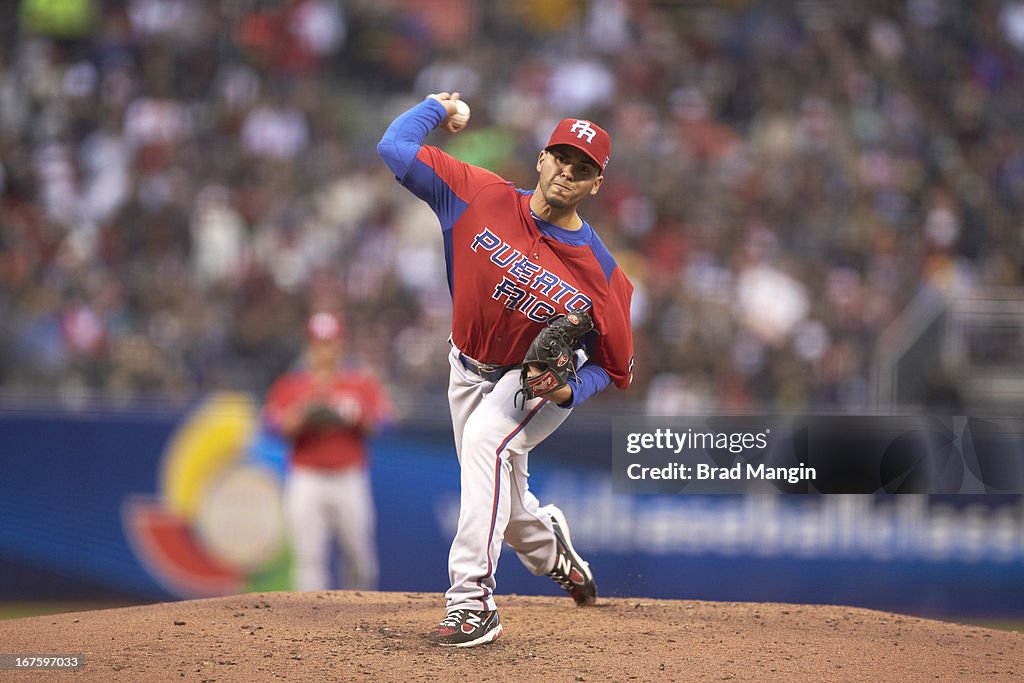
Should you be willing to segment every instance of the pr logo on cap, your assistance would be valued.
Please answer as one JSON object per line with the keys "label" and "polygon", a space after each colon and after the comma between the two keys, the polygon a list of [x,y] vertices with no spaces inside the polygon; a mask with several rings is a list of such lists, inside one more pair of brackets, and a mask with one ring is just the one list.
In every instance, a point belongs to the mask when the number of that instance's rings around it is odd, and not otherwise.
{"label": "pr logo on cap", "polygon": [[576,132],[578,133],[577,137],[581,139],[585,137],[588,143],[592,143],[597,131],[592,127],[588,121],[584,120],[577,120],[570,129],[570,132]]}

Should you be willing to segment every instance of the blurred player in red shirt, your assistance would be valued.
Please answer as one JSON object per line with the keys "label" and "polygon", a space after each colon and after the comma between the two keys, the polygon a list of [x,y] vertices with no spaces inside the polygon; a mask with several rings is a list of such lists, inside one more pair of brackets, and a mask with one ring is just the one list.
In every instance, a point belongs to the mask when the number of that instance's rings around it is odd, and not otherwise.
{"label": "blurred player in red shirt", "polygon": [[290,468],[285,491],[285,508],[295,561],[294,582],[298,590],[321,590],[329,588],[330,542],[332,535],[338,540],[346,572],[341,587],[351,589],[375,589],[378,579],[378,564],[375,540],[375,515],[368,470],[367,436],[391,415],[390,399],[379,381],[367,373],[342,367],[344,328],[339,316],[321,311],[308,319],[304,369],[280,376],[269,390],[265,411],[266,421],[290,443]]}

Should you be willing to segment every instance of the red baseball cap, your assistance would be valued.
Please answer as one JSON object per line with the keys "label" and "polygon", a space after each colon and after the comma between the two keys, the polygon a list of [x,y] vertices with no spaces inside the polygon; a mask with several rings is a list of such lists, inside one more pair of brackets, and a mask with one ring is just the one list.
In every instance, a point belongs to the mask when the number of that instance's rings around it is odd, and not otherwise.
{"label": "red baseball cap", "polygon": [[308,319],[306,327],[307,335],[310,340],[317,341],[334,341],[340,339],[344,333],[344,326],[341,320],[337,315],[327,312],[317,312]]}
{"label": "red baseball cap", "polygon": [[591,158],[602,172],[606,167],[610,158],[611,146],[610,136],[605,130],[592,122],[584,119],[567,118],[560,121],[554,130],[545,149],[558,145],[569,145],[582,151]]}

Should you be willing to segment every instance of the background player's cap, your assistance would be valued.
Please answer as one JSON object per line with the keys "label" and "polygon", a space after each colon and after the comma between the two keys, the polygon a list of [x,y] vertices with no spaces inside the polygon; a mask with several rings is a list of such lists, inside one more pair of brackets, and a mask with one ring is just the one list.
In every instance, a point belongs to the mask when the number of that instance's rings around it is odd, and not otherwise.
{"label": "background player's cap", "polygon": [[306,330],[308,338],[313,341],[334,341],[339,339],[343,336],[344,328],[342,321],[337,315],[327,312],[319,312],[312,315],[307,322]]}
{"label": "background player's cap", "polygon": [[560,121],[554,130],[545,149],[558,145],[569,145],[582,151],[594,161],[602,172],[606,167],[610,158],[611,146],[610,136],[605,130],[592,122],[584,119],[567,118]]}

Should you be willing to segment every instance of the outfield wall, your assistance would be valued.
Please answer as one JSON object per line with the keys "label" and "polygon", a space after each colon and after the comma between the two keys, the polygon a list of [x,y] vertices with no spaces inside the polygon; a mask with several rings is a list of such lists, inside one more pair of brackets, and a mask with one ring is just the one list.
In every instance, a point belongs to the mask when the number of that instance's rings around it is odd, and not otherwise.
{"label": "outfield wall", "polygon": [[[669,598],[847,604],[934,616],[1024,616],[1024,499],[1016,495],[657,495],[616,493],[612,491],[610,436],[589,422],[571,420],[531,457],[531,487],[542,501],[559,503],[571,522],[574,542],[592,564],[602,595]],[[177,410],[8,410],[0,413],[0,599],[90,599],[107,594],[144,601],[289,588],[289,558],[280,520],[279,482],[285,471],[282,444],[259,428],[258,407],[246,398],[231,395]],[[446,557],[458,515],[458,475],[448,424],[440,422],[397,425],[374,437],[372,475],[377,506],[382,589],[443,592],[447,584]],[[499,593],[559,593],[553,582],[529,575],[507,548],[497,577]]]}

